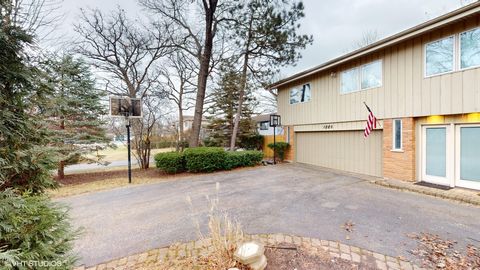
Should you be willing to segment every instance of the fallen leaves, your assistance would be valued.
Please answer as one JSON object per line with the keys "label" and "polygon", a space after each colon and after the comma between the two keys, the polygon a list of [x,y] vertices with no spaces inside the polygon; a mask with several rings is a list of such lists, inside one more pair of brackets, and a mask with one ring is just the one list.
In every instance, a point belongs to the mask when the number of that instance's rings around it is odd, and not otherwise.
{"label": "fallen leaves", "polygon": [[[346,222],[340,227],[343,229],[348,233],[350,233],[353,232],[355,224],[351,221],[350,220]],[[347,239],[345,240],[350,240],[350,238],[349,234],[347,234],[345,238]]]}
{"label": "fallen leaves", "polygon": [[480,252],[478,248],[471,245],[467,246],[465,255],[454,249],[457,242],[449,240],[445,240],[434,234],[426,233],[422,233],[418,234],[408,234],[407,236],[418,241],[419,245],[416,249],[409,251],[414,255],[422,259],[423,267],[437,269],[455,270],[480,269]]}

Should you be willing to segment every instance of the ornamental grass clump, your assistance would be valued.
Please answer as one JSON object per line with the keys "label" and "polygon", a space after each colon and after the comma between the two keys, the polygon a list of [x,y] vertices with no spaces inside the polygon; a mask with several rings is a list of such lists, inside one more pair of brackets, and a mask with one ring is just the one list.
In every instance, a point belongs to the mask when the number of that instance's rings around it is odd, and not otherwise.
{"label": "ornamental grass clump", "polygon": [[192,219],[195,227],[199,242],[207,243],[197,254],[182,256],[178,255],[173,257],[168,257],[162,265],[158,269],[190,269],[213,270],[223,270],[235,267],[242,269],[249,269],[234,260],[233,256],[238,244],[245,240],[243,231],[240,224],[229,216],[226,212],[219,210],[219,198],[218,194],[220,187],[219,183],[216,183],[216,193],[213,198],[207,195],[206,198],[209,207],[207,225],[208,233],[202,233],[202,227],[198,217],[200,215],[194,211],[194,205],[190,196],[187,196],[187,202],[191,210],[193,218]]}

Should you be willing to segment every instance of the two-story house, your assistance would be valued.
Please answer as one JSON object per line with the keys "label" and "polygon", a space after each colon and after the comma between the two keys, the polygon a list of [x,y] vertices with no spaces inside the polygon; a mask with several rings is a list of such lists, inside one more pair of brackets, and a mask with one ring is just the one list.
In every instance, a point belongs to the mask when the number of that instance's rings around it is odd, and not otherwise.
{"label": "two-story house", "polygon": [[[294,161],[374,176],[411,181],[422,181],[443,185],[480,189],[480,2],[464,7],[374,43],[370,45],[279,81],[269,86],[270,89],[278,89],[278,111],[293,137]],[[363,133],[368,113],[363,102],[367,103],[379,121],[375,131],[365,139]]]}

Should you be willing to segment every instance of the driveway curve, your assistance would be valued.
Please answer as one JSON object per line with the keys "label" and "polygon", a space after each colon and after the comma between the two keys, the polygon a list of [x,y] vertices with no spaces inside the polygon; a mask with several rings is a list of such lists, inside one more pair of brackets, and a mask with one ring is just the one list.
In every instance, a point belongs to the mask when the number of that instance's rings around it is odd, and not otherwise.
{"label": "driveway curve", "polygon": [[[356,177],[314,167],[291,164],[287,164],[194,176],[173,181],[121,188],[65,198],[60,200],[71,207],[71,216],[75,226],[84,228],[84,234],[76,241],[75,250],[80,257],[79,263],[88,266],[178,242],[193,240],[197,238],[193,220],[199,220],[203,231],[208,213],[207,196],[216,196],[216,183],[220,183],[219,198],[219,208],[241,223],[245,232],[250,234],[273,233],[283,233],[343,242],[366,249],[393,256],[402,256],[408,259],[414,259],[409,251],[417,245],[406,235],[410,233],[431,232],[445,238],[458,241],[458,246],[463,247],[467,244],[480,245],[480,208],[418,194],[408,193],[376,186]],[[354,223],[354,232],[347,234],[341,227],[347,220]],[[186,196],[191,197],[192,207],[187,203]]]}

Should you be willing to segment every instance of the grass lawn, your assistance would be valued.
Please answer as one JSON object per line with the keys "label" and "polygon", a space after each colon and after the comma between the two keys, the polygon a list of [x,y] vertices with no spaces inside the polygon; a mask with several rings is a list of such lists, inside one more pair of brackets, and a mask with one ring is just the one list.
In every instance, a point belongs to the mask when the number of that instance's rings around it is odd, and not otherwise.
{"label": "grass lawn", "polygon": [[[115,148],[106,148],[108,149],[98,151],[98,154],[104,156],[103,161],[107,161],[110,162],[114,161],[127,160],[127,152],[128,154],[127,146],[123,145],[121,145],[114,149]],[[152,149],[151,152],[152,159],[155,154],[162,152],[166,152],[173,151],[175,150],[172,148],[165,148],[163,149]],[[88,155],[87,156],[87,157],[95,159],[97,153],[95,152]],[[132,150],[132,159],[134,159],[134,154],[135,150],[133,148]]]}

